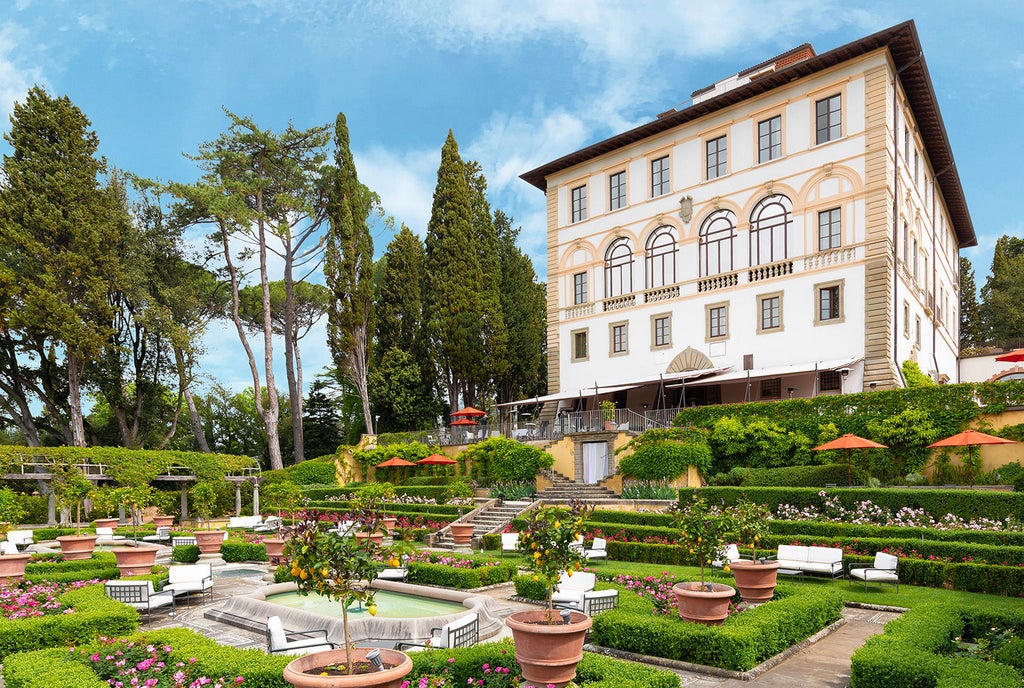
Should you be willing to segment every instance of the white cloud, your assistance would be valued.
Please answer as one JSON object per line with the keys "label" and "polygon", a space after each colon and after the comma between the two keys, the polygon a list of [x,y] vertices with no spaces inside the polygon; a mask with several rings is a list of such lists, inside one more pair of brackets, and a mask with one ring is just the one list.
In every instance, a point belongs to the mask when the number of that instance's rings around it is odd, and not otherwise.
{"label": "white cloud", "polygon": [[17,47],[28,40],[27,33],[15,24],[6,24],[0,28],[0,128],[6,130],[9,126],[9,117],[16,101],[24,101],[28,89],[34,84],[46,85],[40,68],[35,67],[26,67],[20,64],[15,56]]}
{"label": "white cloud", "polygon": [[[396,151],[378,147],[365,151],[352,151],[361,182],[379,195],[385,211],[394,217],[398,225],[404,223],[415,233],[424,237],[430,215],[437,171],[440,161],[440,141],[436,149]],[[375,236],[375,243],[380,238]]]}

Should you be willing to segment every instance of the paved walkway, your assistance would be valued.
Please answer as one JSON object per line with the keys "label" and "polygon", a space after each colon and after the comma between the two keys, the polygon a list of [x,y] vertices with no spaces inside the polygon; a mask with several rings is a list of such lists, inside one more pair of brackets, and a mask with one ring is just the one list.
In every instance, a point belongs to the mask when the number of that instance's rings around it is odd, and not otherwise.
{"label": "paved walkway", "polygon": [[[680,677],[680,685],[689,688],[737,688],[744,686],[751,688],[845,688],[849,686],[850,656],[868,637],[882,632],[884,624],[899,615],[894,613],[845,607],[843,615],[847,622],[829,635],[790,657],[767,672],[750,681],[718,677],[682,670],[674,670]],[[146,628],[187,627],[224,644],[245,648],[266,648],[265,636],[205,618],[203,614],[206,610],[220,606],[227,597],[247,593],[267,583],[259,575],[224,577],[232,568],[228,567],[219,571],[221,577],[215,579],[215,602],[181,609],[176,617],[161,617]],[[482,593],[505,602],[507,613],[532,607],[508,599],[515,592],[510,585],[489,590]]]}

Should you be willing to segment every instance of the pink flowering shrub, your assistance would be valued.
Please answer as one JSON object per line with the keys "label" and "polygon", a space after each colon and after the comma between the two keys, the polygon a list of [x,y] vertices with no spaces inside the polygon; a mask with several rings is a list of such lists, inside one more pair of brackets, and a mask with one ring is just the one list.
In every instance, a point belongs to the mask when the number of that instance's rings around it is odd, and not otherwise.
{"label": "pink flowering shrub", "polygon": [[[436,688],[463,685],[479,688],[519,688],[522,681],[515,663],[510,661],[510,666],[485,662],[467,677],[465,683],[456,683],[456,679],[452,677],[449,667],[445,667],[441,672],[423,675],[416,679],[402,681],[401,688]],[[449,665],[455,662],[454,657],[447,660]],[[533,686],[525,686],[522,688],[538,688]]]}
{"label": "pink flowering shrub", "polygon": [[660,576],[652,576],[638,577],[624,574],[614,577],[613,582],[636,594],[640,597],[647,599],[653,603],[655,614],[673,614],[677,613],[676,599],[672,591],[673,585],[680,581],[677,577],[664,571]]}
{"label": "pink flowering shrub", "polygon": [[113,688],[201,688],[205,686],[212,688],[225,688],[243,683],[243,676],[228,678],[222,676],[214,679],[204,676],[196,676],[191,667],[196,660],[192,657],[188,663],[170,661],[171,647],[166,645],[142,644],[113,639],[101,638],[103,646],[100,651],[90,653],[84,650],[76,652],[77,658],[86,664]]}
{"label": "pink flowering shrub", "polygon": [[842,522],[863,525],[918,527],[939,530],[956,530],[960,529],[1004,531],[1021,531],[1023,523],[1011,516],[1001,521],[984,518],[967,520],[949,513],[939,518],[935,518],[922,509],[915,509],[911,507],[902,507],[894,513],[868,500],[858,502],[851,510],[842,505],[837,495],[830,495],[823,490],[817,494],[822,500],[820,507],[810,506],[800,509],[790,504],[780,504],[776,510],[774,518],[797,521]]}
{"label": "pink flowering shrub", "polygon": [[31,584],[25,583],[16,586],[0,587],[0,617],[8,619],[17,619],[74,613],[74,608],[63,606],[57,598],[68,590],[75,589],[100,582],[95,579],[88,581],[76,581],[68,584],[48,583]]}

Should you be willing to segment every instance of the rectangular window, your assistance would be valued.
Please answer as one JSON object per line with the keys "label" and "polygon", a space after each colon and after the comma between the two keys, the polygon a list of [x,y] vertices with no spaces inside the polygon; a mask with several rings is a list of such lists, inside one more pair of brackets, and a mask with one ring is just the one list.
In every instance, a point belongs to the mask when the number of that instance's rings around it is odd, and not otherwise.
{"label": "rectangular window", "polygon": [[819,212],[818,217],[818,250],[823,251],[840,247],[841,243],[840,223],[841,213],[839,208]]}
{"label": "rectangular window", "polygon": [[572,222],[579,222],[587,219],[587,188],[585,185],[576,187],[571,190],[572,212]]}
{"label": "rectangular window", "polygon": [[818,292],[818,316],[820,321],[826,321],[840,318],[840,287],[837,285],[820,288]]}
{"label": "rectangular window", "polygon": [[916,237],[912,241],[912,274],[915,284],[919,278],[919,268],[918,270],[919,258],[918,243]]}
{"label": "rectangular window", "polygon": [[781,378],[769,378],[767,379],[762,379],[760,384],[761,390],[760,399],[777,399],[781,398]]}
{"label": "rectangular window", "polygon": [[910,133],[909,128],[905,126],[904,129],[904,159],[905,163],[909,161],[910,155],[909,156],[910,144]]}
{"label": "rectangular window", "polygon": [[904,220],[903,227],[903,256],[904,270],[909,262],[909,225]]}
{"label": "rectangular window", "polygon": [[727,306],[722,306],[710,307],[708,310],[708,338],[720,338],[728,336],[727,321]]}
{"label": "rectangular window", "polygon": [[905,300],[903,303],[903,333],[905,338],[909,338],[910,334],[910,314],[909,305]]}
{"label": "rectangular window", "polygon": [[840,138],[842,133],[841,118],[841,95],[835,95],[816,102],[816,143],[820,144]]}
{"label": "rectangular window", "polygon": [[758,123],[758,135],[759,163],[764,163],[781,157],[781,114]]}
{"label": "rectangular window", "polygon": [[766,330],[777,329],[781,327],[781,296],[772,296],[760,299],[761,321],[760,330]]}
{"label": "rectangular window", "polygon": [[914,160],[913,168],[914,170],[914,179],[915,185],[919,185],[919,179],[920,157],[918,150],[915,147],[913,160]]}
{"label": "rectangular window", "polygon": [[727,136],[721,136],[706,142],[706,163],[707,179],[710,180],[725,175],[727,171]]}
{"label": "rectangular window", "polygon": [[921,321],[920,316],[915,316],[915,338],[914,336],[915,347],[920,348],[921,346]]}
{"label": "rectangular window", "polygon": [[614,355],[628,352],[628,327],[626,323],[612,325],[612,344],[611,351]]}
{"label": "rectangular window", "polygon": [[573,360],[586,360],[588,357],[588,332],[584,330],[585,331],[578,331],[573,333]]}
{"label": "rectangular window", "polygon": [[616,173],[609,175],[609,210],[615,210],[623,207],[627,205],[626,189],[626,174],[624,170]]}
{"label": "rectangular window", "polygon": [[654,347],[665,347],[671,345],[671,324],[669,316],[655,317],[653,322],[654,338]]}
{"label": "rectangular window", "polygon": [[581,272],[573,275],[574,289],[574,305],[586,304],[588,300],[587,281],[587,272]]}
{"label": "rectangular window", "polygon": [[838,371],[832,370],[819,371],[819,388],[821,392],[830,391],[841,391],[841,375]]}
{"label": "rectangular window", "polygon": [[665,156],[651,161],[651,195],[654,197],[666,194],[671,191],[670,181],[669,156]]}

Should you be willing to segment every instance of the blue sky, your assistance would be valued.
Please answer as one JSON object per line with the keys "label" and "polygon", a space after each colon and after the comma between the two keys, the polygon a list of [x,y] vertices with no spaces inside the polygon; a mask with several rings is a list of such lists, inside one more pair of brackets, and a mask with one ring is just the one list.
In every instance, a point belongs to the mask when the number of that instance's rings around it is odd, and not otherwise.
{"label": "blue sky", "polygon": [[[359,178],[381,196],[386,212],[422,235],[428,219],[440,148],[451,127],[464,157],[480,161],[487,176],[492,207],[506,210],[523,228],[520,240],[544,277],[544,202],[542,193],[517,178],[522,172],[640,123],[689,100],[690,92],[806,41],[822,52],[910,18],[915,20],[981,245],[967,251],[983,284],[995,239],[1005,233],[1024,235],[1019,159],[1024,149],[1024,5],[1009,0],[871,2],[815,0],[687,2],[433,1],[306,2],[265,0],[160,1],[2,0],[0,7],[0,115],[5,132],[12,105],[34,82],[71,99],[91,118],[104,154],[113,165],[146,176],[190,182],[198,175],[196,165],[183,157],[226,128],[222,107],[251,117],[263,128],[280,130],[290,121],[301,128],[331,122],[339,110],[347,114]],[[213,327],[207,339],[204,373],[235,388],[251,384],[236,340],[228,328]],[[329,360],[320,331],[313,331],[302,347],[308,381]],[[391,237],[382,226],[373,236],[379,254]]]}

